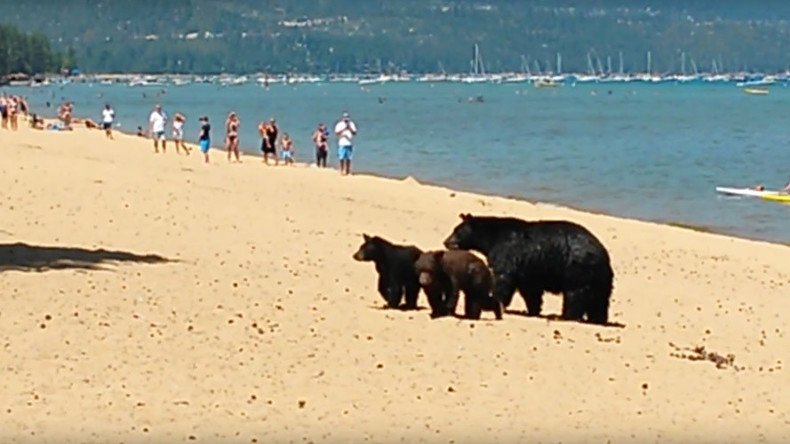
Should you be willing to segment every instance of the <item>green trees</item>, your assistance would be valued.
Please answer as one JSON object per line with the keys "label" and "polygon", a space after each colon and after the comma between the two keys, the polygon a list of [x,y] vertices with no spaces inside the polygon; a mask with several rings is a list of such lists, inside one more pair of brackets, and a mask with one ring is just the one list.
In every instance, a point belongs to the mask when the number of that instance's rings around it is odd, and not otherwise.
{"label": "green trees", "polygon": [[52,2],[44,9],[36,2],[0,2],[0,19],[20,27],[45,32],[54,48],[67,53],[67,66],[77,59],[85,72],[171,72],[188,73],[251,72],[288,72],[437,71],[440,64],[447,72],[468,72],[473,44],[479,44],[487,70],[520,70],[525,59],[532,70],[555,68],[556,54],[561,52],[564,71],[588,71],[587,54],[606,68],[610,59],[617,69],[621,53],[625,71],[644,71],[647,50],[651,52],[654,72],[680,71],[682,56],[689,71],[692,59],[700,69],[710,69],[714,59],[719,69],[783,70],[789,65],[790,1],[761,0],[760,7],[737,0],[662,1],[646,0],[475,0],[181,0],[177,2],[142,0],[131,2],[73,0],[69,2]]}
{"label": "green trees", "polygon": [[13,26],[0,25],[0,76],[15,73],[23,73],[29,75],[57,71],[62,67],[63,58],[51,49],[49,39],[43,34],[25,34],[20,32]]}

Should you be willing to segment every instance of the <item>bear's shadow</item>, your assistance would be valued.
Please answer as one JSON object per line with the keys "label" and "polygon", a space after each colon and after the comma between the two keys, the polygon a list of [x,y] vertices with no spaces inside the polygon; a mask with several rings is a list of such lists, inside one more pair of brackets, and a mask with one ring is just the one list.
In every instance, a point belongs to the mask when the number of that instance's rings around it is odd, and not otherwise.
{"label": "bear's shadow", "polygon": [[563,319],[560,315],[554,314],[542,314],[538,316],[529,316],[525,310],[517,310],[507,309],[503,312],[506,314],[519,316],[538,319],[542,319],[547,321],[579,323],[593,325],[598,325],[603,327],[618,328],[625,328],[627,325],[617,322],[608,322],[604,324],[594,324],[582,321],[569,320]]}

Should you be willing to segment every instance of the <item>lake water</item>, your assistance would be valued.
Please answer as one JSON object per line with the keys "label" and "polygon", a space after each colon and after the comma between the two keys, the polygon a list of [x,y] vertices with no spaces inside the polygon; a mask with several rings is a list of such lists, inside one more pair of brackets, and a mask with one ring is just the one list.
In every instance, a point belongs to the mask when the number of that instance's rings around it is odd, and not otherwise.
{"label": "lake water", "polygon": [[[296,142],[298,160],[309,161],[314,157],[310,134],[319,121],[332,125],[343,110],[349,110],[360,131],[355,141],[354,171],[398,177],[409,176],[459,189],[544,201],[639,219],[703,226],[716,231],[756,239],[790,243],[790,206],[756,199],[718,196],[713,189],[718,185],[738,187],[763,183],[769,188],[780,188],[790,177],[790,90],[775,85],[768,96],[750,96],[731,84],[586,84],[538,89],[526,84],[441,84],[395,83],[363,87],[353,84],[272,85],[268,90],[254,84],[226,87],[208,84],[162,87],[131,87],[124,85],[73,84],[28,88],[5,88],[10,92],[27,95],[34,110],[51,117],[62,98],[75,102],[75,115],[98,119],[104,102],[113,104],[122,130],[132,133],[138,125],[145,127],[152,105],[160,102],[171,116],[177,111],[187,114],[187,139],[197,139],[197,116],[207,114],[213,123],[213,144],[222,144],[224,116],[233,109],[241,118],[241,147],[255,153],[260,144],[256,129],[258,121],[275,116],[282,132],[289,132]],[[467,100],[478,95],[485,99],[482,103]],[[329,160],[336,165],[334,146]]]}

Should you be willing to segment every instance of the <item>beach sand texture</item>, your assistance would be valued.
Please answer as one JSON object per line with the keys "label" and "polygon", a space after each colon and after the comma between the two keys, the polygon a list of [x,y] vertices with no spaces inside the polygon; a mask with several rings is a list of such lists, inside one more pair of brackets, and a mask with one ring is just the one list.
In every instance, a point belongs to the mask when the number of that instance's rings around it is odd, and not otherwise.
{"label": "beach sand texture", "polygon": [[[48,441],[139,442],[447,442],[543,441],[790,442],[790,326],[790,247],[756,242],[532,203],[362,175],[344,178],[332,169],[264,167],[258,158],[245,156],[242,164],[227,164],[223,153],[212,151],[212,164],[204,165],[199,153],[154,155],[150,141],[116,133],[116,141],[106,141],[101,131],[47,132],[22,129],[16,133],[0,130],[0,363],[0,440],[6,442]],[[518,295],[501,322],[488,313],[477,323],[453,318],[431,320],[423,294],[418,312],[382,310],[373,265],[351,260],[365,232],[426,249],[439,249],[463,213],[569,219],[587,227],[609,248],[616,276],[610,320],[625,327],[603,327],[519,316],[525,305]],[[705,346],[705,352],[734,356],[734,362],[683,359],[678,348]],[[562,298],[546,294],[544,314],[559,314]],[[312,153],[304,146],[298,154],[303,160]]]}

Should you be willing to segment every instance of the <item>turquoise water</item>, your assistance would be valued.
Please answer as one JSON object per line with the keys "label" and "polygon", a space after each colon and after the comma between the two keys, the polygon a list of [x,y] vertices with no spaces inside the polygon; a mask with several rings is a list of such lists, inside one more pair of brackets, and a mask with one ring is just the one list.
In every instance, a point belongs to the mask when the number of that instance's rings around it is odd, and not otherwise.
{"label": "turquoise water", "polygon": [[[125,85],[73,84],[7,90],[27,95],[35,111],[52,116],[57,102],[65,98],[75,102],[75,114],[99,119],[102,103],[112,102],[123,130],[133,132],[137,125],[145,126],[152,105],[160,102],[171,116],[176,110],[187,114],[186,137],[196,140],[198,115],[208,114],[213,124],[213,144],[222,144],[224,118],[231,109],[240,113],[242,149],[255,152],[259,144],[256,127],[260,120],[275,116],[282,132],[289,132],[296,142],[298,160],[312,160],[311,132],[319,120],[332,125],[343,109],[349,111],[360,129],[355,144],[354,170],[397,177],[409,176],[455,188],[550,202],[640,219],[703,226],[716,231],[756,239],[790,242],[790,206],[751,198],[718,197],[713,188],[718,185],[739,187],[763,183],[770,188],[782,187],[790,177],[790,90],[775,85],[768,96],[750,96],[731,84],[713,85],[584,84],[539,90],[527,84],[443,84],[395,83],[362,87],[352,84],[273,85],[267,90],[255,84],[227,87],[205,84],[163,87],[129,87]],[[482,95],[484,103],[467,100]],[[332,149],[330,161],[336,163]]]}

